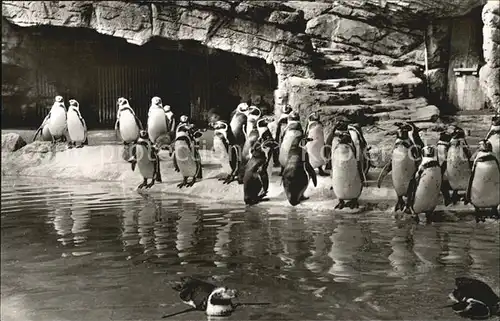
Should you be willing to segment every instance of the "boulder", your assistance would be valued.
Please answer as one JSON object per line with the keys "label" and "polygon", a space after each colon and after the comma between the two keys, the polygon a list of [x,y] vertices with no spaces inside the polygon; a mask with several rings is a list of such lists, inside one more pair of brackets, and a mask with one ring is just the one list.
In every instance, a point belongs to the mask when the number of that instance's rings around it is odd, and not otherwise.
{"label": "boulder", "polygon": [[19,134],[15,133],[5,133],[7,134],[2,134],[2,152],[13,152],[18,150],[27,145],[25,141]]}

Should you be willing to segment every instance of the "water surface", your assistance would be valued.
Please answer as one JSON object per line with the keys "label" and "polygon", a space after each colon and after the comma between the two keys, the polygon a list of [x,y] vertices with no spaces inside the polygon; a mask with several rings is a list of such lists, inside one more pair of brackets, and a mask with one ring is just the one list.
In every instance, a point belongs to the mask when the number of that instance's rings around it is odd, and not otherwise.
{"label": "water surface", "polygon": [[[498,292],[499,251],[498,222],[491,221],[481,224],[465,221],[416,225],[410,222],[396,222],[390,213],[335,214],[324,212],[309,212],[298,208],[233,205],[200,202],[152,191],[145,196],[118,184],[4,179],[2,183],[1,216],[1,249],[2,261],[1,280],[2,320],[49,320],[156,320],[165,314],[180,311],[186,308],[167,283],[184,275],[193,275],[214,280],[236,288],[240,291],[239,302],[270,302],[269,306],[241,306],[227,320],[392,320],[400,319],[460,320],[451,310],[435,308],[448,303],[447,295],[454,287],[454,278],[461,275],[476,277],[488,282]],[[202,312],[192,312],[171,318],[178,320],[207,320]]]}

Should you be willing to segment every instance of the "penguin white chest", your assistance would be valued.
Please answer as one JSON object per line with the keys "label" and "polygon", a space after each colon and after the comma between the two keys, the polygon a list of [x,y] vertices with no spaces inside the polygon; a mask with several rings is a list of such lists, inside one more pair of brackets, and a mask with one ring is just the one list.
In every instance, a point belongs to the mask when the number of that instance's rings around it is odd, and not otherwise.
{"label": "penguin white chest", "polygon": [[155,168],[153,161],[154,161],[151,157],[150,153],[147,147],[143,145],[137,145],[136,148],[137,161],[137,165],[142,176],[149,179],[154,178]]}
{"label": "penguin white chest", "polygon": [[487,140],[491,143],[492,147],[492,151],[493,153],[496,157],[499,162],[500,162],[500,134],[494,134]]}
{"label": "penguin white chest", "polygon": [[439,198],[442,180],[441,177],[441,170],[437,167],[432,167],[434,168],[429,168],[424,171],[421,176],[417,188],[416,186],[415,197],[413,207],[415,213],[422,213],[427,211],[431,211],[435,209],[439,202]]}
{"label": "penguin white chest", "polygon": [[174,150],[177,164],[181,173],[185,177],[194,177],[196,174],[197,164],[195,160],[194,150],[190,149],[190,147],[185,141],[181,140],[177,140],[174,146]]}
{"label": "penguin white chest", "polygon": [[398,146],[393,150],[392,157],[392,180],[395,191],[398,196],[405,196],[407,192],[409,183],[413,176],[417,168],[414,160],[410,156],[410,150],[403,146]]}
{"label": "penguin white chest", "polygon": [[120,134],[124,142],[128,143],[133,142],[137,140],[139,136],[139,129],[134,116],[130,111],[126,110],[120,113],[119,126]]}
{"label": "penguin white chest", "polygon": [[49,130],[52,136],[56,137],[60,137],[63,136],[64,131],[66,127],[66,110],[62,107],[53,107],[50,113],[51,113],[48,125]]}
{"label": "penguin white chest", "polygon": [[149,112],[147,126],[148,124],[148,133],[150,140],[154,143],[159,136],[167,134],[167,126],[165,113],[163,109],[159,108],[151,108]]}
{"label": "penguin white chest", "polygon": [[450,185],[453,190],[466,190],[469,180],[472,171],[470,166],[469,161],[463,149],[463,147],[459,146],[451,146],[448,151],[447,158],[447,167],[446,172]]}
{"label": "penguin white chest", "polygon": [[295,138],[301,136],[301,132],[297,130],[287,130],[284,136],[280,146],[279,155],[279,161],[281,166],[285,167],[289,157],[289,152],[292,144]]}
{"label": "penguin white chest", "polygon": [[227,173],[227,174],[231,173],[230,161],[230,157],[225,145],[221,138],[215,135],[213,140],[214,156],[221,165],[222,167],[222,172]]}
{"label": "penguin white chest", "polygon": [[494,161],[486,161],[477,163],[471,186],[470,195],[471,203],[476,206],[481,208],[484,207],[489,207],[498,206],[500,203],[500,173]]}
{"label": "penguin white chest", "polygon": [[309,130],[308,134],[308,138],[312,138],[312,141],[308,142],[306,146],[309,156],[310,163],[313,168],[317,168],[324,165],[326,163],[326,159],[323,153],[324,147],[324,134],[322,126],[316,125]]}
{"label": "penguin white chest", "polygon": [[332,163],[332,169],[331,173],[333,190],[338,199],[347,200],[357,199],[360,195],[362,191],[362,183],[358,167],[358,163],[355,157],[354,151],[347,145],[339,144],[333,152],[332,155],[333,158]]}
{"label": "penguin white chest", "polygon": [[71,141],[73,141],[79,143],[83,142],[85,139],[85,128],[82,123],[76,111],[70,109],[67,114],[67,119],[68,133]]}

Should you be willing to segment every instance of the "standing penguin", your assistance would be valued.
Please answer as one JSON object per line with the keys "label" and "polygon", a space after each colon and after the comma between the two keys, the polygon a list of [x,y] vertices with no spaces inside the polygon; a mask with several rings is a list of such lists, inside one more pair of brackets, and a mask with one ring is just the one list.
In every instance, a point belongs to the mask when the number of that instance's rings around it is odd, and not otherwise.
{"label": "standing penguin", "polygon": [[407,202],[405,212],[415,215],[415,218],[418,223],[419,219],[418,214],[425,213],[427,223],[431,222],[431,216],[435,208],[439,202],[439,194],[441,190],[442,178],[442,169],[439,165],[435,148],[431,146],[425,146],[422,150],[422,160],[417,171],[415,173],[409,184],[407,194]]}
{"label": "standing penguin", "polygon": [[222,167],[222,171],[228,175],[224,178],[219,179],[224,180],[223,184],[229,184],[235,179],[239,172],[240,163],[239,152],[239,148],[235,144],[235,140],[228,124],[224,121],[218,120],[213,126],[214,130],[213,145],[213,150],[215,153],[215,157],[219,160]]}
{"label": "standing penguin", "polygon": [[[198,178],[201,178],[201,170],[202,172],[201,160],[197,152],[196,139],[202,137],[202,131],[196,130],[192,134],[189,125],[184,125],[177,128],[177,136],[174,142],[174,166],[183,175],[183,181],[176,186],[180,188],[185,187],[192,187]],[[192,176],[192,181],[188,183],[187,179]]]}
{"label": "standing penguin", "polygon": [[397,131],[397,137],[392,152],[391,161],[386,164],[379,175],[377,182],[377,186],[380,188],[382,180],[390,172],[392,172],[392,180],[393,186],[397,195],[397,202],[393,211],[403,210],[405,205],[403,197],[407,195],[408,187],[409,183],[418,167],[420,161],[418,149],[412,142],[409,136],[410,127],[399,124],[394,124],[399,127]]}
{"label": "standing penguin", "polygon": [[248,109],[247,116],[247,122],[243,129],[245,136],[245,140],[242,151],[241,158],[241,164],[242,166],[240,172],[240,177],[239,181],[242,182],[243,177],[244,173],[244,169],[245,165],[251,157],[251,149],[259,137],[259,132],[257,126],[257,121],[261,114],[260,110],[256,106],[252,106]]}
{"label": "standing penguin", "polygon": [[339,141],[338,143],[332,152],[332,169],[331,173],[333,190],[339,202],[335,207],[335,209],[341,209],[348,205],[352,210],[353,209],[358,207],[358,199],[362,191],[364,182],[361,161],[356,159],[356,148],[349,133],[340,133]]}
{"label": "standing penguin", "polygon": [[243,178],[244,190],[244,202],[248,205],[252,205],[262,201],[268,192],[269,182],[269,178],[267,170],[269,163],[272,149],[277,148],[278,144],[274,139],[268,139],[270,140],[260,141],[260,140],[253,145],[251,150],[252,156],[248,163],[246,164],[245,173]]}
{"label": "standing penguin", "polygon": [[55,99],[54,103],[49,113],[48,118],[49,116],[48,123],[48,129],[52,137],[53,143],[64,140],[64,132],[67,127],[67,119],[66,108],[64,104],[63,97],[58,95]]}
{"label": "standing penguin", "polygon": [[500,162],[500,115],[496,115],[492,117],[492,121],[491,126],[487,134],[485,139],[490,141],[490,142],[492,146],[492,151],[493,153],[496,157],[499,162]]}
{"label": "standing penguin", "polygon": [[[257,127],[259,134],[258,142],[263,143],[261,142],[269,141],[271,140],[276,142],[276,148],[270,148],[269,151],[270,155],[267,155],[268,159],[270,159],[274,157],[275,153],[279,148],[279,146],[277,142],[272,135],[272,134],[268,126],[270,122],[275,121],[271,118],[267,117],[263,118],[262,118],[257,121]],[[269,178],[272,175],[273,167],[274,166],[270,165],[270,160],[267,164],[267,168],[266,170],[268,174]]]}
{"label": "standing penguin", "polygon": [[312,140],[301,135],[298,136],[294,136],[287,152],[287,160],[282,175],[282,181],[286,196],[289,202],[292,206],[295,206],[304,200],[309,199],[303,195],[309,184],[309,180],[312,180],[315,187],[317,186],[317,178],[316,173],[310,163],[308,153],[305,147],[307,143]]}
{"label": "standing penguin", "polygon": [[363,134],[361,127],[357,124],[348,124],[348,131],[350,135],[356,149],[356,157],[361,163],[363,171],[364,181],[366,181],[366,176],[369,170],[370,164],[369,159],[367,156],[368,146]]}
{"label": "standing penguin", "polygon": [[[291,106],[287,104],[287,105],[283,106],[280,117],[277,122],[275,136],[275,140],[281,145],[282,141],[281,140],[282,134],[284,131],[288,123],[288,117],[292,110]],[[279,149],[276,149],[273,154],[273,162],[275,166],[279,166]]]}
{"label": "standing penguin", "polygon": [[419,148],[420,150],[424,147],[424,143],[421,138],[419,133],[421,129],[416,126],[413,122],[407,122],[406,124],[410,126],[411,129],[409,133],[409,136],[413,144]]}
{"label": "standing penguin", "polygon": [[[449,186],[453,192],[451,196],[451,200],[453,204],[456,204],[460,198],[458,194],[459,191],[464,191],[467,189],[472,171],[472,165],[471,154],[465,139],[465,133],[462,128],[455,126],[453,132],[447,156],[447,160],[443,164],[444,169],[449,182]],[[464,205],[469,202],[464,198]]]}
{"label": "standing penguin", "polygon": [[167,118],[167,125],[168,131],[172,140],[175,139],[176,122],[174,113],[171,110],[171,106],[169,105],[164,105],[163,109]]}
{"label": "standing penguin", "polygon": [[332,166],[332,153],[339,141],[340,133],[349,133],[348,126],[348,118],[342,117],[337,120],[333,128],[328,134],[326,138],[325,144],[325,148],[324,157],[328,160],[324,169],[331,170]]}
{"label": "standing penguin", "polygon": [[155,96],[151,99],[151,103],[148,112],[147,127],[149,138],[152,143],[156,145],[157,143],[157,139],[162,136],[169,135],[169,130],[168,125],[169,121],[165,112],[163,108],[162,101],[160,97]]}
{"label": "standing penguin", "polygon": [[176,126],[175,133],[175,137],[177,137],[178,133],[180,128],[186,127],[187,125],[189,129],[191,127],[191,123],[190,125],[188,116],[184,115],[181,115],[179,121],[178,125]]}
{"label": "standing penguin", "polygon": [[281,134],[280,140],[279,161],[281,168],[280,175],[282,175],[284,169],[287,163],[289,156],[289,152],[293,145],[296,137],[304,138],[304,132],[300,120],[298,113],[294,112],[291,112],[288,117],[287,125],[284,130]]}
{"label": "standing penguin", "polygon": [[126,145],[136,142],[138,140],[140,132],[143,128],[141,121],[137,117],[134,111],[130,105],[127,99],[120,97],[117,101],[118,108],[117,115],[117,119],[115,125],[115,132],[119,132],[125,146]]}
{"label": "standing penguin", "polygon": [[[451,135],[445,131],[440,133],[439,139],[437,143],[437,159],[441,168],[444,169],[443,165],[446,161],[449,147],[450,145]],[[443,177],[441,186],[443,194],[444,202],[445,206],[448,206],[451,202],[450,196],[448,191],[451,189],[447,176],[445,172],[443,172]]]}
{"label": "standing penguin", "polygon": [[474,161],[471,175],[468,184],[466,194],[466,200],[470,202],[475,208],[476,212],[476,221],[485,220],[485,217],[480,214],[483,209],[491,209],[491,217],[500,218],[497,208],[500,203],[500,167],[499,162],[492,152],[492,145],[490,141],[486,140],[479,141],[479,151]]}
{"label": "standing penguin", "polygon": [[312,112],[308,117],[307,121],[306,130],[306,137],[313,139],[306,145],[310,158],[311,165],[314,169],[318,168],[318,175],[323,176],[328,176],[328,173],[324,172],[322,166],[326,164],[326,160],[323,151],[325,143],[323,125],[320,120],[319,113],[317,112]]}
{"label": "standing penguin", "polygon": [[[133,170],[134,172],[136,163],[143,178],[143,182],[136,188],[140,189],[144,187],[147,188],[151,188],[155,182],[162,182],[160,170],[160,162],[157,150],[149,139],[147,131],[141,130],[139,139],[132,150],[132,152],[134,159],[131,163],[132,172]],[[147,179],[151,179],[151,181],[148,185]]]}
{"label": "standing penguin", "polygon": [[237,107],[231,114],[230,127],[234,137],[235,137],[236,143],[242,149],[245,142],[245,134],[243,128],[247,122],[247,114],[249,107],[247,103],[240,103]]}
{"label": "standing penguin", "polygon": [[69,102],[69,108],[67,114],[67,119],[68,133],[70,140],[68,144],[70,149],[74,146],[80,148],[88,144],[87,127],[85,121],[81,115],[79,108],[79,102],[72,98]]}

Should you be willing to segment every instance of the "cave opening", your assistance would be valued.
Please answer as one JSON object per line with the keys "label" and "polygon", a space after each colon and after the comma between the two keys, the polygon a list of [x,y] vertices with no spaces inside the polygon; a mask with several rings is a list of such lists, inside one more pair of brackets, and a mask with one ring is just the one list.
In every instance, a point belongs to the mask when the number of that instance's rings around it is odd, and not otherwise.
{"label": "cave opening", "polygon": [[149,105],[153,96],[161,97],[164,105],[169,104],[177,119],[184,114],[199,123],[206,123],[209,111],[214,110],[227,120],[238,103],[251,101],[267,108],[270,114],[273,109],[273,92],[277,87],[277,77],[273,65],[269,65],[262,59],[209,48],[196,41],[155,38],[141,46],[128,43],[122,38],[103,35],[87,28],[39,27],[14,28],[22,40],[22,46],[18,46],[15,53],[18,67],[6,66],[2,83],[20,87],[16,93],[3,98],[2,109],[2,126],[23,128],[38,126],[49,111],[55,95],[62,95],[67,103],[72,97],[80,102],[80,109],[89,129],[113,128],[116,117],[116,100],[120,97],[126,97],[142,122],[146,124]]}

